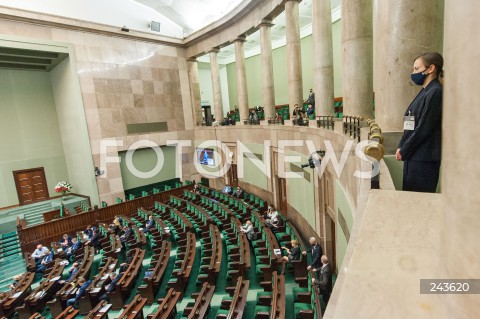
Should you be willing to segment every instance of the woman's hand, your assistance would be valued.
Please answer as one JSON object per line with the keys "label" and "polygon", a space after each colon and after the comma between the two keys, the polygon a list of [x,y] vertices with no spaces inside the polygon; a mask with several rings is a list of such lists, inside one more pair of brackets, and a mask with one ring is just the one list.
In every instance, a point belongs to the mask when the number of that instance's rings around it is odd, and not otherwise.
{"label": "woman's hand", "polygon": [[400,161],[402,160],[402,156],[400,152],[400,148],[399,147],[396,151],[395,156],[396,160]]}

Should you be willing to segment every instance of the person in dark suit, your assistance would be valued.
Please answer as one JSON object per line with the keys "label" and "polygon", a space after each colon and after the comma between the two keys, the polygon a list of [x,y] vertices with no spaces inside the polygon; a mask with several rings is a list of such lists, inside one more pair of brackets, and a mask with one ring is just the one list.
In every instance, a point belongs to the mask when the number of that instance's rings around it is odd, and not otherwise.
{"label": "person in dark suit", "polygon": [[[321,257],[323,253],[322,247],[320,245],[314,237],[309,238],[310,245],[312,246],[312,261],[308,267],[307,266],[307,270],[315,269],[321,267],[322,263],[321,262]],[[306,255],[306,252],[303,252],[304,255]]]}
{"label": "person in dark suit", "polygon": [[70,261],[75,257],[75,254],[77,250],[81,249],[82,245],[82,244],[77,238],[73,238],[72,240],[72,244],[66,251],[66,259]]}
{"label": "person in dark suit", "polygon": [[320,293],[322,294],[325,305],[327,305],[333,288],[332,283],[333,270],[331,265],[328,261],[327,256],[323,255],[321,258],[322,266],[319,268],[313,269],[314,272],[319,272],[318,279],[312,278],[312,283],[320,288]]}
{"label": "person in dark suit", "polygon": [[88,287],[91,283],[91,280],[86,281],[85,278],[82,277],[77,280],[77,285],[79,288],[74,298],[71,298],[67,300],[67,307],[69,306],[73,306],[78,309],[78,303],[81,297],[85,295],[85,292]]}
{"label": "person in dark suit", "polygon": [[423,87],[407,109],[404,118],[404,133],[398,145],[395,159],[404,161],[403,176],[403,191],[428,192],[435,193],[439,178],[441,158],[442,128],[442,85],[438,78],[443,76],[443,57],[437,52],[426,52],[415,58],[411,78],[414,83]]}
{"label": "person in dark suit", "polygon": [[61,285],[71,282],[75,275],[79,270],[79,265],[81,265],[77,262],[74,262],[70,268],[68,272],[68,279],[64,280],[60,280],[57,282]]}
{"label": "person in dark suit", "polygon": [[100,240],[101,237],[99,231],[94,228],[92,231],[92,235],[90,241],[91,245],[95,248],[95,251],[97,254],[101,247]]}
{"label": "person in dark suit", "polygon": [[122,245],[126,245],[124,244],[129,240],[131,235],[132,235],[132,230],[130,226],[128,225],[127,225],[123,227],[123,233],[120,237],[120,238]]}
{"label": "person in dark suit", "polygon": [[313,108],[315,108],[315,94],[312,89],[310,89],[308,98],[304,101],[307,103],[311,105],[312,105]]}
{"label": "person in dark suit", "polygon": [[291,247],[290,249],[286,247],[281,247],[282,249],[286,251],[287,255],[282,257],[282,269],[281,274],[284,274],[285,268],[286,263],[289,263],[293,261],[297,261],[301,259],[301,253],[299,245],[297,240],[293,239],[292,239],[290,243],[291,243]]}
{"label": "person in dark suit", "polygon": [[43,273],[47,268],[47,264],[53,260],[53,253],[48,250],[46,250],[44,255],[39,265],[37,265],[35,272],[38,273]]}
{"label": "person in dark suit", "polygon": [[115,272],[111,272],[110,275],[111,283],[104,287],[106,292],[103,295],[99,297],[99,301],[105,300],[109,301],[108,291],[109,292],[114,292],[116,289],[117,284],[123,274],[121,273],[118,274],[118,276]]}
{"label": "person in dark suit", "polygon": [[238,185],[236,189],[236,190],[233,195],[233,196],[237,198],[241,198],[244,192]]}
{"label": "person in dark suit", "polygon": [[93,233],[92,226],[90,225],[88,225],[84,232],[84,233],[87,237],[89,239],[92,237]]}
{"label": "person in dark suit", "polygon": [[67,234],[64,234],[60,240],[59,243],[64,251],[66,251],[68,247],[70,247],[72,244],[72,237]]}
{"label": "person in dark suit", "polygon": [[153,218],[153,215],[149,215],[148,219],[145,225],[146,225],[145,228],[145,232],[149,232],[155,225],[155,222]]}

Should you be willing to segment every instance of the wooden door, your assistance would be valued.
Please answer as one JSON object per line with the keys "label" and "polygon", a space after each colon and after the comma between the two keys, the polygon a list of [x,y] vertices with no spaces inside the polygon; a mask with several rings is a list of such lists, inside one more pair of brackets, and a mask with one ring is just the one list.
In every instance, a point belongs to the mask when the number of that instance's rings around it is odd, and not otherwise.
{"label": "wooden door", "polygon": [[228,172],[228,183],[233,187],[239,186],[238,185],[237,169],[237,165],[232,163]]}
{"label": "wooden door", "polygon": [[287,196],[286,183],[286,179],[284,178],[278,178],[278,190],[279,198],[278,196],[279,202],[278,209],[279,209],[281,213],[285,216],[287,216]]}
{"label": "wooden door", "polygon": [[20,205],[32,203],[37,201],[44,200],[49,198],[48,189],[45,176],[44,168],[42,166],[41,168],[27,169],[26,170],[14,171],[13,173]]}
{"label": "wooden door", "polygon": [[[326,215],[326,221],[327,227],[326,232],[327,232],[326,236],[327,246],[326,251],[323,253],[326,253],[332,266],[333,271],[336,272],[336,225],[334,220],[328,215]],[[330,249],[330,253],[328,252]]]}

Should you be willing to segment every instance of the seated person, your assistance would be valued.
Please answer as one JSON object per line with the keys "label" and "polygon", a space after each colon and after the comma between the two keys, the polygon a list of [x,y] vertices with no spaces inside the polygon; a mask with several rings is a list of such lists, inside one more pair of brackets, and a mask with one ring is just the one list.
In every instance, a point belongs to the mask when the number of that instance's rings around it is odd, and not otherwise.
{"label": "seated person", "polygon": [[90,240],[90,238],[91,238],[93,234],[93,230],[91,225],[88,225],[84,232],[84,234],[86,237],[86,239]]}
{"label": "seated person", "polygon": [[225,187],[224,185],[223,192],[224,193],[225,193],[229,195],[232,195],[233,193],[232,187],[228,185],[226,185]]}
{"label": "seated person", "polygon": [[193,188],[193,191],[192,192],[196,194],[199,193],[199,188],[198,184],[195,184]]}
{"label": "seated person", "polygon": [[309,118],[311,118],[312,115],[315,115],[315,111],[312,105],[310,104],[309,103],[306,113]]}
{"label": "seated person", "polygon": [[130,238],[132,234],[132,230],[130,226],[128,225],[127,225],[123,227],[123,233],[120,237],[122,244],[125,244]]}
{"label": "seated person", "polygon": [[121,273],[118,274],[118,276],[115,272],[111,272],[109,276],[111,281],[106,287],[105,285],[105,291],[106,291],[103,295],[99,297],[99,301],[106,300],[106,301],[110,301],[109,299],[108,292],[114,292],[116,289],[118,281],[119,281],[123,274]]}
{"label": "seated person", "polygon": [[37,265],[35,272],[38,273],[43,273],[47,268],[47,264],[53,260],[53,253],[52,253],[47,249],[45,252],[44,256],[41,261],[40,264]]}
{"label": "seated person", "polygon": [[72,244],[72,237],[67,234],[64,234],[62,238],[59,242],[59,243],[64,251],[66,251],[68,247],[70,247]]}
{"label": "seated person", "polygon": [[44,245],[40,244],[38,244],[36,249],[32,254],[31,256],[34,258],[37,263],[41,261],[42,260],[44,256],[46,251],[48,251],[48,248],[42,246]]}
{"label": "seated person", "polygon": [[298,241],[292,238],[291,243],[292,248],[288,249],[287,247],[282,246],[281,248],[287,252],[287,256],[283,256],[282,259],[282,270],[281,274],[284,274],[285,266],[287,262],[290,262],[301,259],[301,253],[300,248],[298,244]]}
{"label": "seated person", "polygon": [[71,259],[75,257],[75,252],[82,247],[82,243],[76,238],[72,238],[72,245],[66,249],[66,259],[70,261],[71,261]]}
{"label": "seated person", "polygon": [[278,211],[277,213],[277,218],[271,222],[271,225],[269,226],[272,230],[274,232],[278,232],[280,227],[284,226],[284,222],[282,218],[278,216]]}
{"label": "seated person", "polygon": [[267,211],[263,213],[265,214],[262,215],[263,220],[265,220],[269,218],[269,214],[273,211],[273,208],[271,204],[268,204],[267,207]]}
{"label": "seated person", "polygon": [[267,212],[267,218],[265,219],[265,223],[268,227],[273,228],[274,224],[277,224],[278,222],[278,212],[272,204],[271,206],[271,211],[269,212]]}
{"label": "seated person", "polygon": [[79,271],[79,265],[81,265],[77,262],[74,262],[68,272],[68,279],[66,280],[59,280],[58,283],[61,284],[69,283],[73,279],[75,274]]}
{"label": "seated person", "polygon": [[110,223],[110,229],[116,234],[118,234],[120,231],[122,226],[121,223],[121,219],[117,216],[116,215],[113,221],[111,225]]}
{"label": "seated person", "polygon": [[239,186],[236,189],[236,190],[233,195],[234,197],[241,198],[244,192]]}
{"label": "seated person", "polygon": [[98,253],[101,248],[100,240],[101,236],[99,232],[94,228],[93,227],[93,232],[91,238],[89,242],[95,249],[95,253]]}
{"label": "seated person", "polygon": [[249,220],[247,220],[245,225],[239,228],[239,230],[243,233],[245,233],[248,239],[249,240],[251,241],[255,239],[253,238],[255,233],[253,227],[252,222]]}
{"label": "seated person", "polygon": [[17,275],[13,276],[13,281],[9,286],[9,288],[14,289],[17,285],[21,279],[22,277],[22,275]]}
{"label": "seated person", "polygon": [[71,298],[67,300],[67,307],[70,306],[74,306],[72,307],[78,308],[78,304],[81,297],[84,295],[87,288],[91,283],[91,281],[90,280],[86,281],[85,278],[81,277],[77,280],[77,285],[79,288],[74,298]]}
{"label": "seated person", "polygon": [[148,232],[155,226],[155,222],[153,218],[153,215],[149,215],[148,219],[145,226],[144,232]]}

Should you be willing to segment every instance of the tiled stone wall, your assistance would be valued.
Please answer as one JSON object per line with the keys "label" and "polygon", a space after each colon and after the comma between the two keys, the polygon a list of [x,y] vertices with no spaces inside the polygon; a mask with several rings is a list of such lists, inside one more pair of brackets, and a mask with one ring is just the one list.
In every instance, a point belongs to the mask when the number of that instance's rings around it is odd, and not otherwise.
{"label": "tiled stone wall", "polygon": [[[177,139],[179,134],[171,132],[184,132],[192,129],[193,118],[191,110],[187,69],[184,49],[176,47],[119,38],[108,35],[96,34],[11,21],[3,21],[0,25],[0,34],[28,43],[58,43],[71,46],[70,61],[74,62],[80,85],[94,165],[100,167],[100,140],[105,139],[114,139],[123,140],[123,147],[108,149],[108,156],[116,156],[118,151],[126,149],[134,142],[141,139],[148,139],[165,144],[168,139]],[[123,197],[123,187],[119,163],[111,163],[101,169],[108,171],[106,178],[97,178],[100,199],[113,204],[116,197]],[[146,123],[152,122],[167,122],[169,132],[138,135],[127,135],[127,124]],[[185,148],[183,158],[189,158],[192,150]],[[187,162],[183,172],[193,171]],[[192,138],[188,134],[184,133],[184,138]]]}

